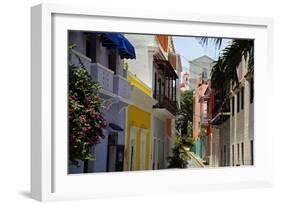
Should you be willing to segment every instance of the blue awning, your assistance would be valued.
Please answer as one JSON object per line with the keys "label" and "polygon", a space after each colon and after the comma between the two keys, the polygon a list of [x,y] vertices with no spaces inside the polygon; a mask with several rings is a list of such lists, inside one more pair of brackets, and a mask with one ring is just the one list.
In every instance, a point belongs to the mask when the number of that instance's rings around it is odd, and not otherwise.
{"label": "blue awning", "polygon": [[102,39],[102,45],[108,48],[114,48],[118,49],[120,57],[123,59],[123,58],[130,59],[136,59],[135,50],[133,46],[125,36],[119,33],[101,33]]}
{"label": "blue awning", "polygon": [[118,131],[124,131],[121,127],[113,123],[109,123],[109,125],[108,126],[112,129]]}

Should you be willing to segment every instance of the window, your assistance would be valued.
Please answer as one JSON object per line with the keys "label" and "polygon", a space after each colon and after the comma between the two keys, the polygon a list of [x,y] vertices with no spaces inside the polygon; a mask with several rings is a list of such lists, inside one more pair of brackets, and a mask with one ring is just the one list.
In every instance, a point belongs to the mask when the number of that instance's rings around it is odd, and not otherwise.
{"label": "window", "polygon": [[240,109],[240,94],[238,91],[237,96],[237,113],[239,113]]}
{"label": "window", "polygon": [[155,72],[154,77],[154,98],[156,98],[156,97],[157,91],[156,93],[157,89],[157,72]]}
{"label": "window", "polygon": [[220,165],[223,166],[223,150],[221,148],[221,154]]}
{"label": "window", "polygon": [[204,68],[202,74],[202,83],[206,83],[207,81],[207,70],[208,69]]}
{"label": "window", "polygon": [[90,47],[90,42],[87,38],[86,43],[86,56],[90,58],[90,51],[91,45]]}
{"label": "window", "polygon": [[116,171],[116,156],[117,148],[116,146],[118,142],[118,134],[117,132],[113,132],[109,134],[108,138],[108,142],[107,157],[107,171],[109,172]]}
{"label": "window", "polygon": [[239,146],[241,145],[237,144],[237,163],[238,161],[237,166],[241,165],[240,164],[240,147]]}
{"label": "window", "polygon": [[226,145],[224,145],[224,165],[225,167],[227,165],[226,158],[227,160],[226,155]]}
{"label": "window", "polygon": [[252,78],[250,81],[250,103],[253,103],[254,97],[254,81]]}
{"label": "window", "polygon": [[244,165],[244,143],[241,143],[241,147],[242,157],[242,165]]}
{"label": "window", "polygon": [[235,112],[235,99],[233,95],[232,100],[232,116],[234,116]]}
{"label": "window", "polygon": [[234,158],[235,160],[234,155],[234,143],[232,146],[232,165],[235,166],[234,162],[235,164],[234,160],[235,162]]}
{"label": "window", "polygon": [[242,87],[241,90],[241,110],[245,109],[244,108],[244,87]]}
{"label": "window", "polygon": [[250,143],[251,145],[251,165],[254,165],[254,148],[253,141],[252,139]]}
{"label": "window", "polygon": [[165,97],[169,98],[170,96],[171,91],[170,90],[170,79],[171,78],[167,77],[165,79],[165,87],[167,88],[165,92]]}
{"label": "window", "polygon": [[85,47],[86,52],[86,56],[90,58],[93,61],[91,62],[96,62],[96,48],[95,39],[86,39],[86,47],[85,45],[86,49]]}
{"label": "window", "polygon": [[110,49],[108,55],[108,68],[113,71],[116,72],[116,51],[112,49]]}

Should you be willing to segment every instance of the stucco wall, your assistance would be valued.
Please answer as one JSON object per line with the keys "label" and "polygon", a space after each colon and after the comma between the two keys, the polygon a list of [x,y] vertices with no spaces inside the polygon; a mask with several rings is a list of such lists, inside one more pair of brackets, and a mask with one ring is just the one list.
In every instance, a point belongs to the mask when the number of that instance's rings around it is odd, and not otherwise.
{"label": "stucco wall", "polygon": [[201,78],[201,74],[206,68],[207,76],[207,80],[208,78],[209,80],[212,67],[213,60],[205,56],[203,56],[195,60],[191,61],[190,60],[189,67],[190,65],[190,70],[189,83],[190,89],[195,89],[196,85],[196,78],[197,80],[200,76]]}
{"label": "stucco wall", "polygon": [[210,164],[211,167],[217,167],[219,166],[220,152],[219,154],[220,149],[219,144],[220,146],[220,133],[218,128],[212,128],[212,142]]}
{"label": "stucco wall", "polygon": [[[231,132],[230,143],[232,149],[234,144],[234,151],[231,150],[231,165],[250,165],[252,159],[251,152],[252,154],[251,147],[251,143],[254,139],[254,103],[250,103],[250,83],[243,77],[247,71],[247,66],[244,61],[240,65],[238,69],[238,76],[241,81],[244,88],[244,108],[245,109],[241,110],[241,89],[239,90],[240,98],[240,111],[241,112],[237,113],[237,94],[235,94],[235,102],[234,107],[235,115],[230,118],[231,125],[230,130]],[[243,142],[244,154],[244,159],[242,152],[242,144]],[[231,103],[231,112],[233,109]],[[239,155],[238,152],[238,144],[239,146]],[[232,157],[234,153],[234,158]]]}
{"label": "stucco wall", "polygon": [[138,171],[140,168],[140,149],[141,145],[140,138],[140,129],[146,129],[147,134],[146,132],[145,149],[145,169],[151,169],[149,164],[150,162],[150,147],[151,130],[150,125],[151,125],[150,121],[150,117],[151,117],[150,113],[146,112],[140,108],[137,107],[133,105],[129,105],[128,107],[127,118],[127,129],[126,148],[125,169],[129,171],[130,152],[129,152],[131,136],[130,131],[131,131],[131,127],[134,127],[138,129],[136,140],[136,167],[135,167]]}
{"label": "stucco wall", "polygon": [[160,140],[160,144],[158,146],[158,161],[160,169],[166,168],[166,160],[167,154],[166,147],[167,149],[166,143],[167,145],[166,132],[166,128],[165,121],[162,120],[154,116],[153,119],[154,122],[153,135],[154,138],[158,138]]}
{"label": "stucco wall", "polygon": [[155,36],[151,35],[139,35],[127,34],[125,35],[135,48],[136,55],[136,59],[132,60],[125,60],[125,62],[127,62],[129,66],[129,71],[133,74],[148,86],[148,87],[153,88],[153,55],[154,54],[149,51],[149,47],[157,46],[158,44],[155,39]]}
{"label": "stucco wall", "polygon": [[[75,44],[76,45],[75,50],[85,55],[86,53],[86,39],[90,39],[94,41],[94,38],[90,37],[87,37],[84,32],[74,31],[70,31],[69,34],[69,45]],[[108,68],[108,59],[109,51],[106,47],[102,46],[101,41],[99,36],[97,34],[96,39],[96,62]],[[120,74],[122,77],[123,75],[124,60],[121,59],[117,51],[116,60],[116,74]]]}
{"label": "stucco wall", "polygon": [[[106,47],[102,46],[102,44],[99,36],[97,34],[96,38],[92,37],[87,37],[84,32],[74,31],[69,33],[69,45],[76,44],[75,50],[85,55],[86,55],[86,39],[90,39],[96,42],[95,46],[96,52],[96,63],[100,64],[108,68],[108,59],[109,51]],[[109,132],[112,131],[109,127],[104,130],[104,134],[105,138],[100,141],[92,151],[95,155],[96,161],[89,161],[89,172],[105,172],[107,168],[107,164],[108,136]],[[108,123],[114,123],[119,126],[125,130],[125,112],[123,109],[120,113],[121,108],[119,103],[111,105],[110,110],[102,111],[104,117]],[[123,62],[118,54],[117,50],[114,51],[117,52],[116,59],[116,74],[123,76]],[[124,131],[122,132],[118,131],[118,144],[125,145],[124,136]],[[78,168],[74,166],[70,166],[70,173],[81,173],[83,170],[83,163],[82,167]]]}
{"label": "stucco wall", "polygon": [[220,147],[219,152],[220,150],[220,165],[223,166],[229,166],[230,164],[230,128],[230,120],[228,119],[220,125],[219,129],[220,139],[220,144],[219,142]]}

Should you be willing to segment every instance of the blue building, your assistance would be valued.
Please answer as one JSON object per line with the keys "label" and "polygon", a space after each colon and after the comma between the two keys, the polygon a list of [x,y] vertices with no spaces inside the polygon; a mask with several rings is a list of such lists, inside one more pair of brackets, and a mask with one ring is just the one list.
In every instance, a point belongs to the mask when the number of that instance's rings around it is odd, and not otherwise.
{"label": "blue building", "polygon": [[[123,171],[125,136],[126,114],[126,108],[130,102],[129,98],[131,86],[127,79],[127,71],[124,65],[124,59],[136,59],[134,48],[128,40],[121,34],[117,33],[95,32],[69,31],[68,41],[69,45],[76,45],[76,46],[73,52],[77,55],[72,55],[71,62],[78,65],[79,63],[78,58],[75,56],[78,55],[91,76],[92,81],[99,83],[102,87],[99,95],[104,101],[105,107],[102,112],[104,117],[108,123],[108,127],[103,130],[105,138],[93,148],[92,152],[95,156],[96,160],[88,162],[88,172]],[[81,166],[77,167],[72,165],[69,166],[69,173],[83,173],[83,163],[81,160]]]}

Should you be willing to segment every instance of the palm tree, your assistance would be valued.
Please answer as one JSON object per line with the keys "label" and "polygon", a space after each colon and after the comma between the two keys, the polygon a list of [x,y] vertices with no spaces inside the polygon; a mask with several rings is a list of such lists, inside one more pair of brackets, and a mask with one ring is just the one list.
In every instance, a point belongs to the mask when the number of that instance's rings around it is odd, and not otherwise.
{"label": "palm tree", "polygon": [[[235,81],[238,85],[239,81],[237,71],[237,69],[243,58],[248,62],[248,72],[254,72],[254,41],[247,39],[234,39],[231,44],[224,49],[221,54],[217,61],[215,61],[213,66],[211,75],[212,75],[211,79],[215,87],[225,88],[226,84],[231,80]],[[213,41],[217,47],[221,47],[222,42],[222,38],[213,38],[202,37],[199,42],[204,46],[208,45],[209,41]]]}

